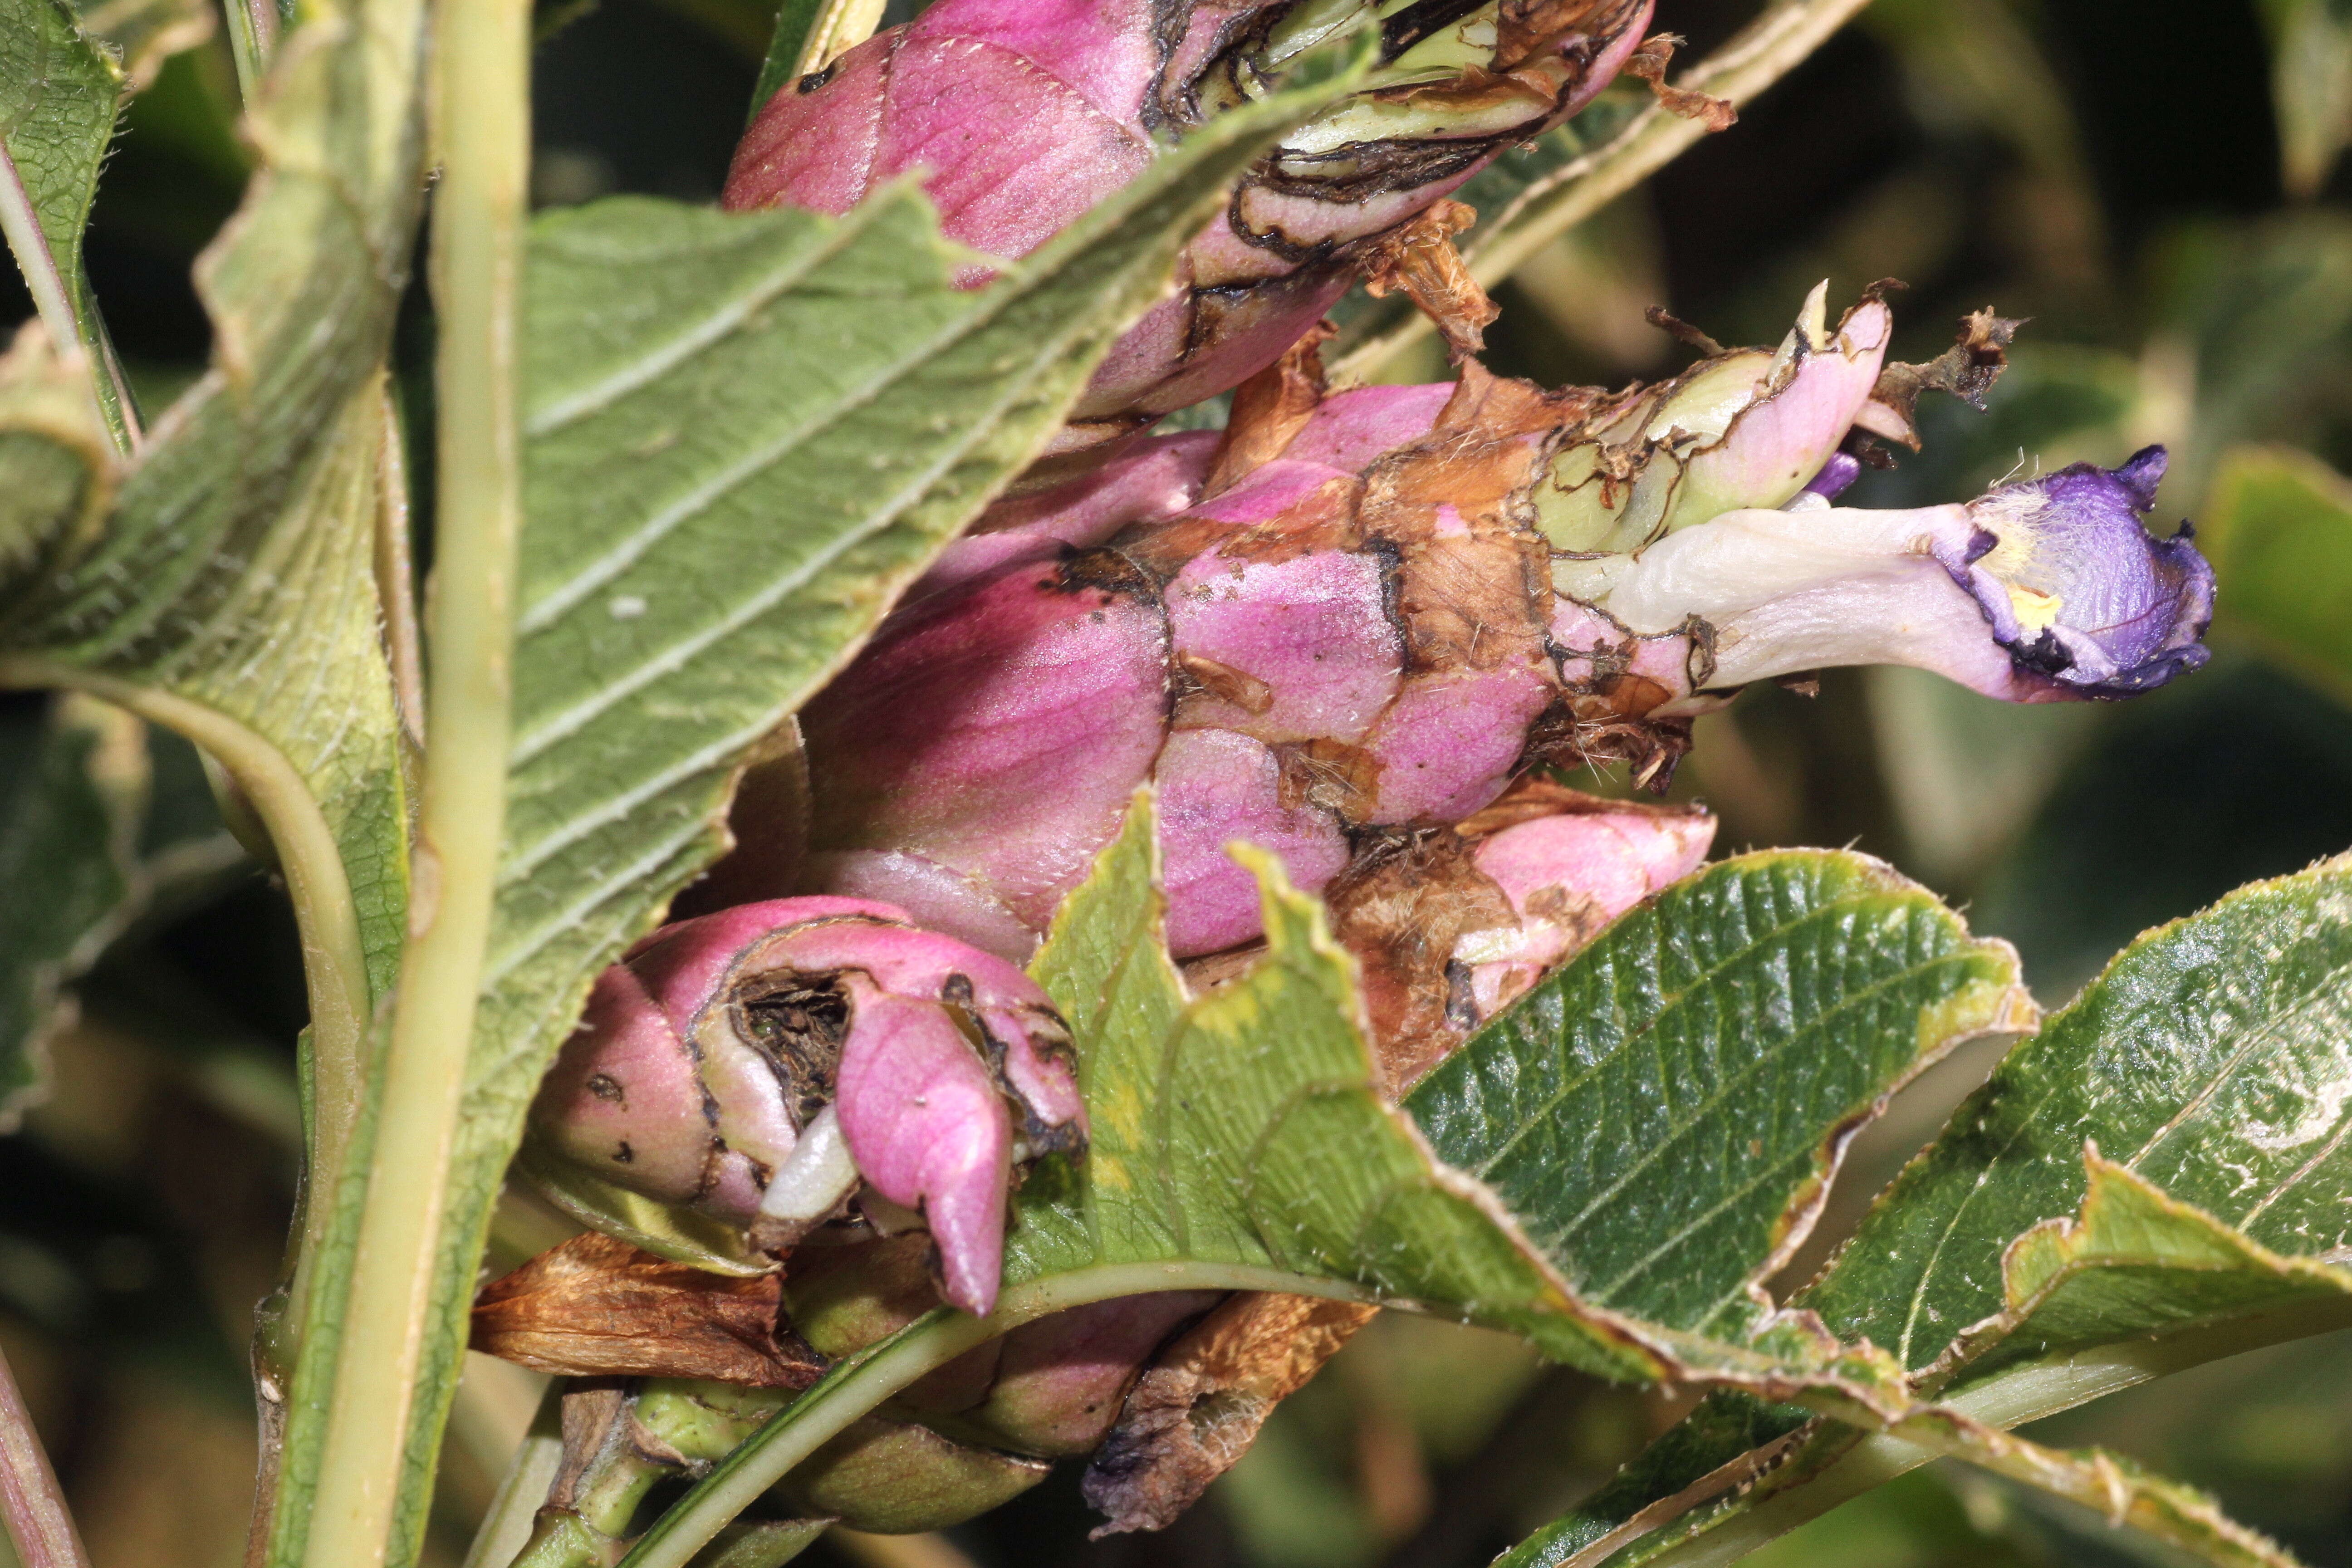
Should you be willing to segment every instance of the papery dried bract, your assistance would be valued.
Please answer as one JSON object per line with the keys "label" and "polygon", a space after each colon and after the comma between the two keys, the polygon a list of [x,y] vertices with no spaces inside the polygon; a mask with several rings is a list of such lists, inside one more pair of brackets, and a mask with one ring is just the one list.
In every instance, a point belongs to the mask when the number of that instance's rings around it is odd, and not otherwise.
{"label": "papery dried bract", "polygon": [[1328,891],[1336,937],[1358,958],[1375,1058],[1385,1091],[1398,1094],[1634,904],[1696,869],[1705,858],[1717,824],[1703,808],[1611,801],[1531,778],[1514,786],[1500,801],[1452,826],[1402,835],[1370,845]]}

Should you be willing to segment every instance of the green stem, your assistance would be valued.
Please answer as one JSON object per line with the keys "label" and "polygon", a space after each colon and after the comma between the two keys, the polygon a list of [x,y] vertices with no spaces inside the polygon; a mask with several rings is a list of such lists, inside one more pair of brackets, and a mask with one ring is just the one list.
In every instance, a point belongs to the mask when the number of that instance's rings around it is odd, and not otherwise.
{"label": "green stem", "polygon": [[476,1534],[461,1568],[508,1568],[530,1539],[537,1514],[562,1462],[561,1412],[563,1380],[550,1382],[529,1433],[513,1456],[490,1506]]}
{"label": "green stem", "polygon": [[513,600],[520,510],[518,333],[527,205],[529,0],[439,0],[435,8],[435,139],[445,170],[436,198],[431,279],[439,320],[437,592],[431,625],[430,699],[409,927],[382,1075],[381,1095],[304,1557],[310,1568],[373,1568],[389,1556],[430,1322],[444,1310],[433,1296],[465,1077],[488,943],[504,813],[510,728]]}
{"label": "green stem", "polygon": [[111,345],[100,322],[86,335],[71,298],[76,284],[58,265],[27,190],[5,145],[0,145],[0,238],[5,238],[56,352],[62,354],[79,347],[83,351],[92,399],[119,456],[131,456],[140,440],[134,405]]}
{"label": "green stem", "polygon": [[[1702,122],[1673,115],[1655,103],[1643,110],[1613,140],[1536,183],[1483,225],[1462,249],[1471,271],[1483,287],[1493,289],[1554,238],[1637,184],[1708,134]],[[1801,62],[1869,0],[1781,0],[1743,31],[1678,79],[1675,85],[1745,105]],[[1334,383],[1361,382],[1377,373],[1385,363],[1433,330],[1432,319],[1416,310],[1406,321],[1349,352],[1331,368]]]}
{"label": "green stem", "polygon": [[[226,768],[261,817],[278,856],[297,921],[311,1013],[312,1057],[320,1091],[314,1101],[314,1175],[336,1170],[350,1134],[361,1088],[361,1068],[372,1003],[356,902],[332,829],[300,773],[278,748],[242,723],[213,708],[158,689],[38,658],[15,656],[0,659],[0,687],[17,689],[67,688],[85,691],[183,735]],[[300,1230],[307,1243],[324,1229],[327,1204],[307,1202]]]}
{"label": "green stem", "polygon": [[1024,1322],[1075,1306],[1154,1291],[1189,1289],[1267,1290],[1347,1300],[1370,1300],[1366,1293],[1339,1281],[1293,1275],[1277,1269],[1232,1264],[1180,1261],[1095,1266],[1005,1288],[994,1312],[983,1319],[941,1309],[839,1365],[738,1448],[648,1531],[622,1561],[621,1568],[684,1568],[733,1519],[829,1438],[925,1373]]}
{"label": "green stem", "polygon": [[231,49],[242,99],[247,105],[254,101],[278,39],[279,21],[277,0],[224,0]]}

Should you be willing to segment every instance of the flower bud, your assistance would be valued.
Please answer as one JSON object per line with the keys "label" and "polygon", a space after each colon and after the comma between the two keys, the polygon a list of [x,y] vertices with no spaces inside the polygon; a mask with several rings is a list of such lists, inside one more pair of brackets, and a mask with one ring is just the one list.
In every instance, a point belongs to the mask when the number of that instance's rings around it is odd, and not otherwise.
{"label": "flower bud", "polygon": [[1704,809],[1611,801],[1532,779],[1452,827],[1397,837],[1369,846],[1328,891],[1336,937],[1357,957],[1383,1088],[1399,1095],[1465,1039],[1634,905],[1696,868],[1706,857],[1717,823]]}
{"label": "flower bud", "polygon": [[1780,506],[1826,470],[1849,475],[1858,467],[1838,453],[1879,379],[1891,331],[1891,313],[1874,294],[1847,311],[1833,331],[1826,328],[1824,282],[1809,294],[1796,324],[1776,351],[1750,348],[1715,353],[1671,379],[1595,413],[1555,454],[1531,497],[1543,534],[1560,551],[1612,552],[1635,550],[1671,532],[1738,508]]}
{"label": "flower bud", "polygon": [[[1379,25],[1393,81],[1335,106],[1292,133],[1241,182],[1227,210],[1182,253],[1177,294],[1150,312],[1110,351],[1073,417],[1096,426],[1072,442],[1118,434],[1234,386],[1272,362],[1339,296],[1371,247],[1448,195],[1500,152],[1560,123],[1613,79],[1636,48],[1651,0],[1570,0],[1539,7],[1489,2],[1451,20],[1361,5],[1147,3],[1130,0],[940,0],[912,22],[867,40],[820,72],[784,86],[760,110],[736,154],[722,201],[732,210],[782,205],[845,213],[880,184],[919,167],[948,236],[993,258],[1024,256],[1143,169],[1160,138],[1181,134],[1223,109],[1259,96],[1309,47]],[[974,287],[991,273],[974,263],[959,280]]]}
{"label": "flower bud", "polygon": [[901,910],[867,900],[818,897],[749,905],[663,928],[598,979],[582,1027],[566,1045],[533,1107],[533,1133],[542,1154],[611,1184],[745,1230],[753,1248],[785,1249],[845,1208],[861,1185],[891,1204],[920,1210],[940,1256],[947,1300],[982,1314],[994,1301],[1012,1162],[1083,1145],[1083,1120],[1063,1025],[1041,991],[1016,969],[961,942],[915,928]]}
{"label": "flower bud", "polygon": [[2214,579],[2185,526],[2172,540],[2156,540],[2141,525],[2166,463],[2162,447],[2147,448],[2113,471],[2084,464],[1997,489],[1971,502],[1888,512],[1833,508],[1818,500],[1783,510],[1738,510],[1663,539],[1640,554],[1556,562],[1553,577],[1564,598],[1553,635],[1592,667],[1643,665],[1656,681],[1655,713],[1694,712],[1713,700],[1708,692],[1780,675],[1845,664],[1902,664],[1934,671],[1998,700],[2036,701],[2124,697],[2151,689],[2204,663]]}

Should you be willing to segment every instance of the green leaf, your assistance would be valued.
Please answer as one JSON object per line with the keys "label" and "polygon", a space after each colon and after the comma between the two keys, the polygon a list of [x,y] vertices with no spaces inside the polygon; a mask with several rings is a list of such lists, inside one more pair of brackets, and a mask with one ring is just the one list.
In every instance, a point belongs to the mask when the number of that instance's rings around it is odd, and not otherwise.
{"label": "green leaf", "polygon": [[[61,989],[91,965],[129,924],[176,885],[217,874],[236,863],[241,853],[205,808],[193,813],[154,799],[158,781],[146,726],[122,711],[85,697],[61,698],[38,735],[9,736],[11,752],[22,746],[24,757],[0,804],[0,886],[39,892],[0,903],[0,1131],[13,1125],[16,1110],[38,1090],[45,1042],[60,1022]],[[201,776],[178,781],[201,796]]]}
{"label": "green leaf", "polygon": [[118,447],[128,450],[135,419],[81,265],[83,236],[126,81],[117,53],[86,35],[66,0],[0,0],[0,225],[51,335],[79,345],[96,374],[85,372]]}
{"label": "green leaf", "polygon": [[2220,588],[2217,597],[2228,627],[2249,636],[2268,654],[2352,703],[2352,483],[2307,453],[2286,448],[2241,447],[2225,454],[2216,474],[2199,541],[2214,563]]}
{"label": "green leaf", "polygon": [[2001,1260],[2003,1310],[1963,1337],[1952,1349],[1965,1384],[1979,1383],[2006,1368],[2140,1336],[2153,1336],[2248,1316],[2314,1310],[2316,1319],[2352,1322],[2352,1271],[2312,1259],[2273,1252],[2193,1206],[2178,1201],[2126,1166],[2104,1159],[2093,1146],[2084,1152],[2085,1195],[2076,1217],[2043,1221],[2011,1242]]}
{"label": "green leaf", "polygon": [[2307,201],[2317,197],[2352,136],[2352,7],[2338,0],[2265,0],[2263,9],[2273,46],[2272,91],[2278,129],[2282,180],[2290,196]]}
{"label": "green leaf", "polygon": [[[2021,1044],[1871,1211],[1822,1278],[1797,1299],[1843,1337],[1871,1336],[1947,1404],[2005,1426],[2055,1412],[2179,1366],[2351,1321],[2339,1268],[2352,1228],[2352,1163],[2343,1148],[2352,1114],[2352,863],[2339,860],[2237,891],[2210,910],[2143,936],[2036,1037]],[[1625,1562],[1677,1562],[1767,1540],[1931,1455],[1919,1447],[1830,1426],[1759,1485],[1628,1552]],[[1644,1458],[1607,1493],[1521,1546],[1511,1563],[1559,1563],[1704,1474],[1743,1462],[1736,1436],[1716,1446],[1682,1437],[1679,1468]]]}
{"label": "green leaf", "polygon": [[1842,1333],[1867,1335],[1917,1372],[1929,1367],[1960,1331],[2003,1310],[2001,1256],[2010,1240],[2050,1217],[2076,1213],[2086,1193],[2083,1149],[2090,1142],[2133,1173],[2286,1257],[2317,1257],[2352,1243],[2352,1160],[2338,1153],[2352,1105],[2352,865],[2339,859],[2294,877],[2248,886],[2205,911],[2142,937],[2035,1037],[2019,1046],[1953,1117],[1944,1135],[1874,1206],[1835,1266],[1802,1299]]}
{"label": "green leaf", "polygon": [[[105,531],[63,570],[16,574],[0,595],[0,670],[12,685],[71,680],[108,694],[152,692],[171,712],[150,715],[189,727],[255,792],[265,815],[319,816],[338,854],[331,868],[292,844],[289,875],[318,884],[366,954],[367,980],[385,984],[400,935],[406,869],[393,699],[379,641],[373,558],[383,411],[379,368],[415,216],[420,148],[415,120],[415,51],[393,44],[417,32],[413,0],[368,0],[364,41],[352,18],[325,17],[288,47],[252,121],[267,159],[232,226],[200,260],[198,278],[218,335],[215,364],[125,476]],[[284,799],[260,774],[294,780],[316,805]]]}
{"label": "green leaf", "polygon": [[1091,1143],[1078,1179],[1077,1213],[1046,1215],[1030,1200],[1008,1259],[1008,1281],[1108,1265],[1181,1260],[1255,1268],[1523,1331],[1552,1353],[1606,1375],[1650,1381],[1669,1363],[1631,1328],[1583,1311],[1480,1189],[1438,1166],[1404,1115],[1381,1102],[1359,1022],[1352,963],[1324,931],[1319,904],[1290,889],[1272,857],[1237,848],[1263,884],[1267,953],[1234,983],[1189,1001],[1163,953],[1157,896],[1138,897],[1153,879],[1152,814],[1136,809],[1099,875],[1066,901],[1034,973],[1071,1017],[1080,1050]]}
{"label": "green leaf", "polygon": [[68,567],[90,548],[102,532],[120,472],[110,440],[77,367],[60,359],[44,331],[28,327],[0,362],[0,582],[26,579]]}
{"label": "green leaf", "polygon": [[1624,919],[1418,1085],[1405,1101],[1439,1158],[1486,1183],[1588,1301],[1694,1333],[1735,1338],[1758,1314],[1748,1289],[1773,1271],[1807,1233],[1844,1142],[1892,1091],[1965,1037],[2032,1025],[2008,944],[1969,938],[1959,919],[1925,890],[1865,857],[1822,851],[1780,851],[1736,858],[1683,881]]}
{"label": "green leaf", "polygon": [[1357,1018],[1351,964],[1322,931],[1318,905],[1290,891],[1264,857],[1251,859],[1265,881],[1268,955],[1236,982],[1189,1003],[1161,952],[1148,838],[1136,813],[1095,879],[1066,900],[1034,973],[1071,1019],[1080,1051],[1092,1142],[1081,1173],[1031,1184],[1007,1278],[1152,1259],[1205,1260],[1272,1268],[1522,1333],[1554,1355],[1610,1376],[1648,1378],[1674,1371],[1733,1382],[1873,1375],[1761,1314],[1747,1290],[1803,1238],[1844,1141],[1891,1089],[1965,1036],[2021,1020],[2013,955],[2000,942],[1977,942],[1927,893],[1862,857],[1811,853],[1752,856],[1708,869],[1626,918],[1423,1082],[1398,1114],[1379,1101]]}

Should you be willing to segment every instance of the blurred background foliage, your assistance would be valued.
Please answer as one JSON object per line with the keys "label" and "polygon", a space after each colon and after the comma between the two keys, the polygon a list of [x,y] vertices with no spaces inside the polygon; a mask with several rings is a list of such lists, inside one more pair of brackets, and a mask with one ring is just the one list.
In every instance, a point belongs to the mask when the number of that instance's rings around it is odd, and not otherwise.
{"label": "blurred background foliage", "polygon": [[[2012,709],[1902,670],[1829,672],[1815,696],[1758,690],[1707,724],[1674,791],[1721,813],[1721,845],[1852,844],[1896,862],[2018,945],[2042,1001],[2060,1003],[2137,931],[2352,844],[2352,4],[2311,0],[1878,0],[1813,59],[1662,175],[1546,247],[1502,289],[1489,365],[1545,382],[1618,384],[1670,371],[1688,353],[1641,319],[1659,303],[1727,342],[1775,341],[1814,279],[1848,297],[1876,278],[1900,277],[1898,352],[1924,360],[1975,307],[2032,319],[1985,415],[1944,401],[1927,412],[1925,452],[1863,479],[1853,503],[1901,506],[1965,497],[2011,472],[2171,446],[2158,524],[2192,517],[2221,575],[2210,668],[2133,704]],[[65,1476],[100,1568],[213,1568],[239,1561],[254,1449],[244,1350],[256,1300],[274,1279],[296,1173],[292,1043],[304,1016],[292,924],[270,876],[224,827],[192,752],[95,704],[8,700],[0,725],[0,1028],[38,1046],[47,1088],[0,1081],[19,1134],[0,1139],[0,1338]],[[1171,1532],[1092,1543],[1072,1472],[947,1538],[828,1538],[809,1560],[904,1565],[1473,1568],[1595,1484],[1679,1413],[1674,1402],[1549,1370],[1510,1340],[1389,1315],[1279,1413],[1251,1456]],[[538,200],[562,205],[619,191],[715,197],[763,51],[773,0],[541,0],[535,110]],[[2114,1447],[2204,1488],[2316,1565],[2352,1564],[2352,1335],[2218,1363],[2057,1418],[2036,1435]],[[100,190],[87,256],[96,289],[151,414],[198,373],[209,343],[188,266],[235,206],[247,171],[231,57],[221,38],[173,58],[133,106]],[[1946,1568],[2160,1562],[2104,1522],[1977,1474],[1931,1468],[1851,1504],[1750,1561],[1780,1568]],[[436,1503],[434,1560],[454,1565],[539,1394],[533,1375],[473,1357]],[[1916,1084],[1857,1146],[1804,1270],[1998,1054],[1983,1043]],[[1751,16],[1755,0],[1661,0],[1660,19],[1702,53]],[[407,417],[429,422],[430,309],[414,298],[399,335]],[[501,1225],[497,1267],[561,1237],[555,1221],[517,1204]],[[1385,379],[1433,379],[1444,367],[1422,347],[1389,365]],[[32,313],[12,275],[0,283],[0,325]]]}

